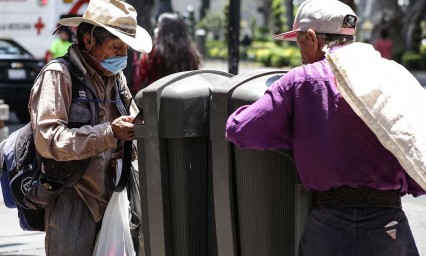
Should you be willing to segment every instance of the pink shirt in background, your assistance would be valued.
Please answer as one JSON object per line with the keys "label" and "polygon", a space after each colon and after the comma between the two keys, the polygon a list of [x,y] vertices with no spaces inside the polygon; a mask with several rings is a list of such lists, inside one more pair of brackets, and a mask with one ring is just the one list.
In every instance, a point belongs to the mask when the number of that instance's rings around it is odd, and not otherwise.
{"label": "pink shirt in background", "polygon": [[379,39],[374,42],[374,48],[378,51],[379,51],[382,57],[388,59],[392,59],[392,55],[393,43],[388,39]]}

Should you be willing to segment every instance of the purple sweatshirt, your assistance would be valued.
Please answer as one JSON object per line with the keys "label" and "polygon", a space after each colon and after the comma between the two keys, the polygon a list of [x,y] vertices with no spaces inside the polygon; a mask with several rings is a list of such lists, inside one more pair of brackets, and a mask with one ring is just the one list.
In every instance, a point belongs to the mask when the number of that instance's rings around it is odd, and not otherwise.
{"label": "purple sweatshirt", "polygon": [[402,194],[410,193],[417,196],[425,193],[406,173],[393,155],[382,146],[374,134],[354,112],[341,95],[337,89],[334,76],[326,58],[318,62],[292,69],[266,91],[264,96],[251,105],[241,107],[230,116],[227,122],[226,133],[227,139],[242,148],[264,149],[293,149],[297,169],[303,184],[309,191],[325,191],[337,186],[348,185],[353,187],[362,185],[367,186],[380,190],[400,190]]}

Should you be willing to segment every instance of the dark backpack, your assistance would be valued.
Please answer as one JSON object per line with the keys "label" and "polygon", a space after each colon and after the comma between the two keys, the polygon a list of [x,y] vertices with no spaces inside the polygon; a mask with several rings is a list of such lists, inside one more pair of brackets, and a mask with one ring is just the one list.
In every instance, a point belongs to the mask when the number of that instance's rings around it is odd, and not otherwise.
{"label": "dark backpack", "polygon": [[[0,147],[0,174],[2,191],[5,204],[8,208],[17,208],[20,225],[23,230],[38,231],[44,231],[44,207],[61,193],[65,187],[73,187],[79,180],[84,173],[91,158],[77,161],[57,161],[50,159],[43,159],[38,153],[35,146],[32,130],[31,123],[29,123],[10,135],[6,140],[1,142]],[[67,56],[63,58],[58,58],[57,61],[64,64],[68,69],[72,79],[72,102],[69,112],[73,117],[67,125],[71,128],[77,128],[88,124],[95,125],[98,111],[98,105],[93,93],[84,84],[81,79],[76,78],[81,74],[76,73],[77,69],[73,68]],[[115,86],[116,94],[116,105],[121,113],[125,108],[122,99],[123,92],[118,91],[118,81]],[[43,187],[42,183],[48,183],[52,185],[52,190]],[[85,91],[86,98],[83,99],[79,96],[82,95],[81,91]],[[40,171],[43,163],[45,172]],[[80,112],[86,109],[85,113]]]}
{"label": "dark backpack", "polygon": [[3,148],[0,147],[1,163],[0,163],[2,175],[1,181],[3,196],[5,204],[8,208],[17,208],[20,225],[23,230],[33,230],[44,231],[44,208],[31,208],[24,202],[24,197],[36,179],[39,173],[39,168],[36,155],[35,147],[30,124],[27,125],[10,135],[8,139],[2,142]]}

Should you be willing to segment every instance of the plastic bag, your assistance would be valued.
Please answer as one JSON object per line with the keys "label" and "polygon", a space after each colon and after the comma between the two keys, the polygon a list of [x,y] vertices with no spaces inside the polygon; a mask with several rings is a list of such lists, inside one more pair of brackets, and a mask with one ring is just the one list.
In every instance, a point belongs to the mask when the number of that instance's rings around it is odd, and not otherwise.
{"label": "plastic bag", "polygon": [[[131,236],[129,224],[129,201],[127,195],[127,189],[125,189],[121,192],[113,192],[110,200],[107,206],[102,223],[101,229],[98,235],[93,254],[93,256],[132,256],[136,255]],[[117,159],[117,175],[120,175],[122,164],[121,159]]]}
{"label": "plastic bag", "polygon": [[140,244],[143,240],[142,234],[140,234],[140,230],[142,223],[141,199],[140,195],[139,180],[139,171],[133,168],[133,165],[131,165],[131,168],[127,188],[127,192],[130,204],[130,218],[129,216],[130,221],[129,225],[134,247],[137,252],[139,250]]}

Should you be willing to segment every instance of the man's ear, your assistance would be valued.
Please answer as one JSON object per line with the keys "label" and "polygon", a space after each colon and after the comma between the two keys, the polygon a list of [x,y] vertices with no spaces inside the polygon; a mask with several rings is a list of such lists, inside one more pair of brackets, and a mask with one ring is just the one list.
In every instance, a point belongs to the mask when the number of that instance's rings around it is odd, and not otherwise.
{"label": "man's ear", "polygon": [[320,46],[321,48],[320,43],[318,39],[314,30],[310,29],[308,29],[307,32],[307,37],[310,42],[311,44],[312,42],[312,46],[315,51],[317,51]]}
{"label": "man's ear", "polygon": [[83,37],[84,45],[87,51],[90,51],[92,49],[95,42],[94,41],[89,33],[86,33]]}

